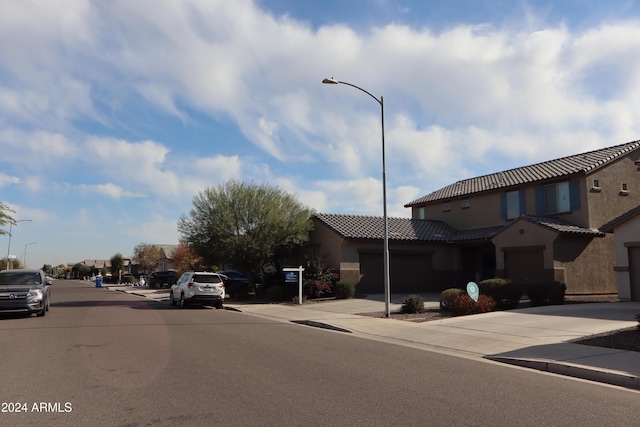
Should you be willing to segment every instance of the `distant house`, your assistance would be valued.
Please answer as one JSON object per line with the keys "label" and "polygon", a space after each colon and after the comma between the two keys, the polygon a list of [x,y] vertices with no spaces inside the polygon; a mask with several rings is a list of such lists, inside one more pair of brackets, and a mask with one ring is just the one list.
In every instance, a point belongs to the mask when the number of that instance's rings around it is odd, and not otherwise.
{"label": "distant house", "polygon": [[180,246],[176,244],[172,245],[162,244],[164,245],[153,245],[161,249],[161,258],[159,259],[155,269],[157,271],[161,271],[174,269],[173,260],[173,254],[175,250]]}
{"label": "distant house", "polygon": [[[117,274],[118,272],[111,271],[111,261],[109,260],[90,259],[86,259],[79,263],[93,270],[97,270],[102,271],[103,269],[112,274]],[[132,267],[133,265],[130,257],[126,258],[123,258],[123,268],[122,273],[132,273]]]}
{"label": "distant house", "polygon": [[[523,280],[556,280],[566,283],[568,294],[606,294],[618,292],[616,278],[622,264],[616,265],[613,235],[599,228],[640,206],[640,141],[628,143],[456,182],[406,204],[411,210],[411,219],[389,218],[391,291],[396,292],[435,292],[450,287],[464,287],[468,281],[477,281],[495,276]],[[311,242],[317,254],[326,257],[328,263],[339,270],[341,277],[355,280],[361,293],[383,293],[382,254],[383,218],[348,215],[317,214],[314,220]]]}

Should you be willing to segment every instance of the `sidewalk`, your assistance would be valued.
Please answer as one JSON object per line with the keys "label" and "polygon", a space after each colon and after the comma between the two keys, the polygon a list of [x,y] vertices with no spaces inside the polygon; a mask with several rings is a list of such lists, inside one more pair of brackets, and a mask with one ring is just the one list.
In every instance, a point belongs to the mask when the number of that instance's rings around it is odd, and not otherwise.
{"label": "sidewalk", "polygon": [[[569,340],[600,333],[636,326],[635,313],[640,312],[640,302],[589,303],[528,308],[449,318],[435,321],[418,323],[392,319],[362,316],[357,313],[384,311],[383,295],[372,295],[365,298],[311,302],[300,305],[290,304],[261,304],[227,300],[224,307],[248,314],[279,321],[300,323],[353,334],[360,337],[474,359],[483,359],[640,390],[640,352],[635,352],[568,343]],[[139,287],[110,286],[111,289],[136,294],[159,301],[168,301],[168,292]],[[426,308],[439,307],[439,294],[423,295]],[[391,299],[390,310],[400,309],[402,297],[394,295]]]}

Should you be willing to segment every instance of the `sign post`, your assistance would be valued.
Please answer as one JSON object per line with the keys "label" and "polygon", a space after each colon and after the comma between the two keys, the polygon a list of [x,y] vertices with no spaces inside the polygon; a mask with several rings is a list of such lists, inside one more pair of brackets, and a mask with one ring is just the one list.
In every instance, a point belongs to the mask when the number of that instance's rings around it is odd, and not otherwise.
{"label": "sign post", "polygon": [[302,296],[303,292],[302,281],[302,273],[305,269],[301,266],[295,268],[283,268],[283,272],[285,272],[285,282],[290,283],[295,283],[297,280],[299,287],[299,294],[298,298],[299,304],[302,304]]}

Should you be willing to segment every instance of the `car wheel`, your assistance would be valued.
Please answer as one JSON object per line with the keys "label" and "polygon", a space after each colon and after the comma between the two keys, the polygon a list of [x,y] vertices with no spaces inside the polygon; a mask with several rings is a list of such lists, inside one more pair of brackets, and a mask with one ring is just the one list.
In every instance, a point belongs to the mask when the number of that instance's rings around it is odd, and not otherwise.
{"label": "car wheel", "polygon": [[180,298],[178,304],[179,307],[181,308],[185,308],[185,303],[184,294],[181,293]]}
{"label": "car wheel", "polygon": [[40,317],[44,317],[46,313],[46,303],[47,302],[43,301],[43,306],[41,310],[37,312],[37,316]]}
{"label": "car wheel", "polygon": [[223,303],[218,301],[218,302],[215,303],[215,308],[218,309],[222,309],[223,307]]}
{"label": "car wheel", "polygon": [[169,297],[170,298],[170,302],[171,306],[176,306],[177,303],[176,302],[173,297],[173,293],[171,291]]}
{"label": "car wheel", "polygon": [[46,309],[47,313],[49,311],[50,307],[50,300],[51,299],[47,298]]}

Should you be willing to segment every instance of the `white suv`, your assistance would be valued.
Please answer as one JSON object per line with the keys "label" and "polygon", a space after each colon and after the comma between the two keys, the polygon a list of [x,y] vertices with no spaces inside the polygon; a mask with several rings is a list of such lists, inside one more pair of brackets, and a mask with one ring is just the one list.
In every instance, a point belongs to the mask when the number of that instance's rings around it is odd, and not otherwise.
{"label": "white suv", "polygon": [[216,273],[208,272],[185,272],[180,277],[175,284],[171,286],[169,299],[172,306],[184,307],[188,304],[193,303],[197,303],[205,305],[211,305],[218,309],[222,309],[225,296],[225,289],[223,280],[223,276]]}

